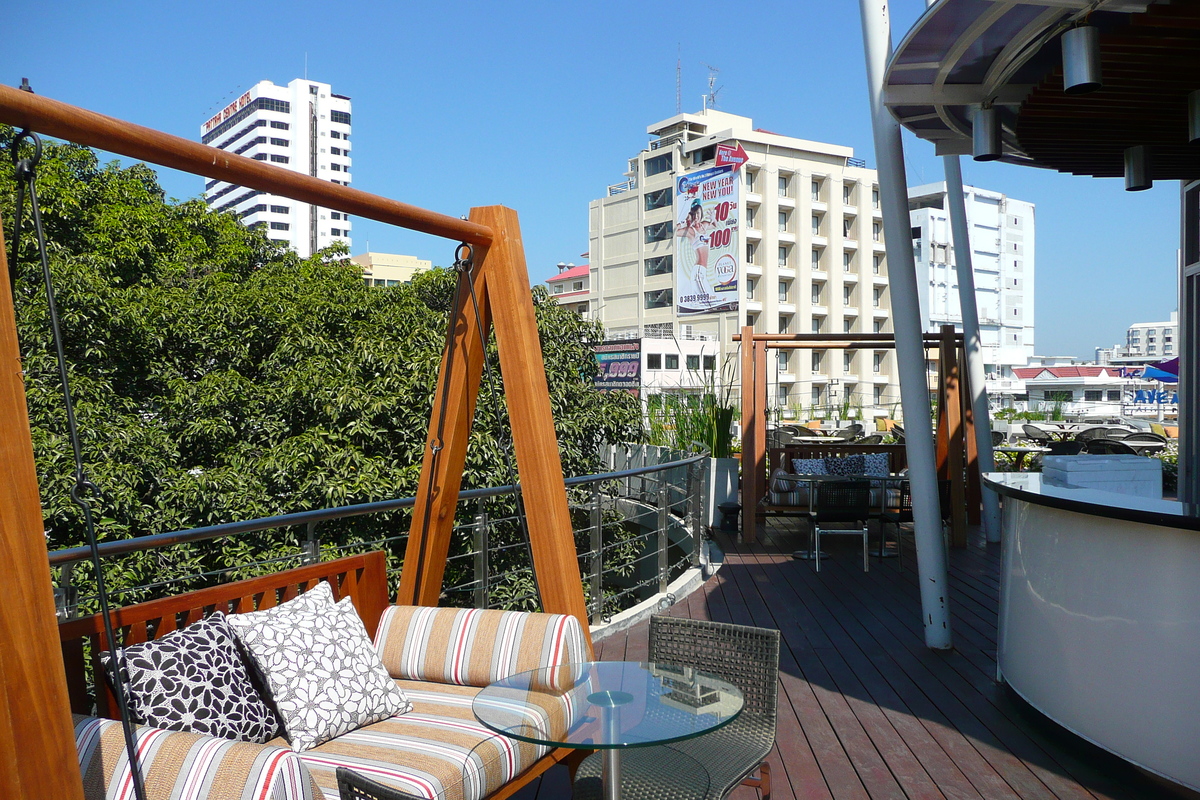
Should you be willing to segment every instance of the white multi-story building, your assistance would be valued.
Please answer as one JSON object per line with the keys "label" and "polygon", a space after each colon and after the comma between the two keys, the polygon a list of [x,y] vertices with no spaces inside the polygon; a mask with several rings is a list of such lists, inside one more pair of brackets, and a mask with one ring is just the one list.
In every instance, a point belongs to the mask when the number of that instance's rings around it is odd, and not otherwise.
{"label": "white multi-story building", "polygon": [[[1010,198],[999,192],[964,186],[967,221],[971,239],[973,269],[983,358],[986,371],[993,377],[1011,375],[1012,368],[1028,364],[1035,353],[1034,325],[1035,209],[1031,203]],[[936,332],[940,325],[951,324],[962,330],[961,308],[945,182],[909,188],[910,218],[918,284],[922,289],[920,300],[923,322],[927,332]]]}
{"label": "white multi-story building", "polygon": [[350,258],[350,262],[361,268],[366,285],[378,287],[395,286],[409,282],[418,274],[432,269],[432,261],[408,255],[374,252],[367,252]]}
{"label": "white multi-story building", "polygon": [[1178,320],[1178,311],[1171,311],[1169,321],[1136,323],[1127,328],[1125,345],[1116,345],[1112,348],[1096,348],[1097,363],[1129,364],[1150,362],[1174,358],[1179,355]]}
{"label": "white multi-story building", "polygon": [[[329,84],[297,78],[284,87],[262,80],[201,125],[201,141],[214,147],[343,185],[350,185],[351,98],[333,93]],[[238,213],[245,224],[264,228],[271,239],[291,245],[302,258],[339,240],[350,246],[351,223],[348,215],[212,179],[205,184],[205,200],[210,210]]]}
{"label": "white multi-story building", "polygon": [[[649,146],[630,159],[626,178],[589,207],[590,312],[604,323],[609,339],[642,338],[643,386],[696,388],[712,383],[703,366],[725,367],[718,379],[738,380],[738,347],[731,339],[747,323],[761,333],[891,332],[890,302],[877,177],[848,147],[803,140],[756,129],[751,119],[709,109],[697,114],[681,114],[648,126]],[[776,350],[769,401],[785,418],[805,409],[845,403],[857,409],[887,411],[900,400],[892,350],[829,350]],[[742,148],[747,162],[729,178],[718,171],[724,147]],[[705,178],[728,182],[712,190],[694,188]],[[695,311],[696,303],[710,303],[710,310]],[[688,370],[688,363],[700,363],[702,370]]]}

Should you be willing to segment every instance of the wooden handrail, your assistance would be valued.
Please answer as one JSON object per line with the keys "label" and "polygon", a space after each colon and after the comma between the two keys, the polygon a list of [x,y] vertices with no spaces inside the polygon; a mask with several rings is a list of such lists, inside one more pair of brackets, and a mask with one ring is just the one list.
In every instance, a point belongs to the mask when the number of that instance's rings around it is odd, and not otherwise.
{"label": "wooden handrail", "polygon": [[493,233],[488,227],[267,164],[156,130],[130,123],[6,86],[0,86],[0,122],[151,163],[287,197],[299,201],[450,239],[486,246],[492,243]]}

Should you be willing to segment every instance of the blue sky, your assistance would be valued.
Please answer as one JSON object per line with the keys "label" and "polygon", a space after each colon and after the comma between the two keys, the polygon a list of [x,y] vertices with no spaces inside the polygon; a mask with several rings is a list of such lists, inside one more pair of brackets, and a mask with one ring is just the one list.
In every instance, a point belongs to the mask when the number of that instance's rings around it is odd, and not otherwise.
{"label": "blue sky", "polygon": [[[874,167],[857,2],[807,0],[743,4],[610,2],[271,3],[68,3],[46,0],[20,7],[21,34],[8,36],[0,53],[0,82],[13,86],[26,76],[39,94],[193,139],[202,120],[259,79],[283,84],[307,73],[354,99],[354,187],[458,216],[474,205],[505,204],[519,210],[532,280],[550,278],[558,261],[582,263],[587,244],[587,204],[621,179],[627,160],[646,145],[645,126],[675,113],[675,59],[682,61],[682,109],[698,111],[711,64],[719,69],[720,109],[754,118],[755,125],[791,136],[850,145]],[[1038,353],[1092,357],[1092,348],[1120,342],[1129,323],[1165,319],[1177,304],[1178,184],[1164,183],[1144,193],[1125,193],[1120,180],[1096,180],[964,159],[965,180],[1037,204],[1036,331]],[[412,253],[441,265],[451,261],[451,243],[358,219],[352,249]],[[941,180],[941,165],[930,145],[905,137],[909,184]],[[184,199],[201,193],[201,178],[163,170],[161,180],[170,195]],[[924,9],[924,0],[892,0],[896,42]]]}

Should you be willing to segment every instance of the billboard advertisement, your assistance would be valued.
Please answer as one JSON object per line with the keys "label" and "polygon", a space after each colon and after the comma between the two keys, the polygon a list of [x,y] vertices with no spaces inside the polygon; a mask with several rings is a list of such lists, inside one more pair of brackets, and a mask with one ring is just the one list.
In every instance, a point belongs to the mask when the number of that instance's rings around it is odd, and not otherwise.
{"label": "billboard advertisement", "polygon": [[676,218],[675,291],[678,314],[701,314],[734,311],[738,308],[739,209],[737,164],[728,164],[684,175],[676,178],[675,207]]}
{"label": "billboard advertisement", "polygon": [[595,346],[595,356],[599,367],[594,383],[596,389],[603,391],[627,391],[635,396],[639,395],[641,384],[641,340],[625,340],[607,341]]}

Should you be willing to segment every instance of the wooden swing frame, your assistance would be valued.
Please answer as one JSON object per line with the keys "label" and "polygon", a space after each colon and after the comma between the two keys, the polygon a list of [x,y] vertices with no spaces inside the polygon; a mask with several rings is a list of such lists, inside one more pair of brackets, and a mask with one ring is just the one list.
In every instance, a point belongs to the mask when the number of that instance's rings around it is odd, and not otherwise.
{"label": "wooden swing frame", "polygon": [[[495,332],[519,478],[527,509],[533,567],[545,611],[575,615],[586,632],[589,626],[517,212],[501,206],[477,207],[463,220],[332,183],[8,87],[0,86],[0,122],[117,154],[470,244],[474,251],[474,267],[469,274],[479,306],[478,320],[468,292],[460,292],[443,356],[397,603],[435,606],[439,598],[485,355],[478,328]],[[6,596],[0,615],[0,796],[83,799],[79,772],[67,767],[77,760],[48,562],[3,231],[0,225],[0,555],[7,567]],[[435,428],[440,418],[446,422],[440,443]]]}

